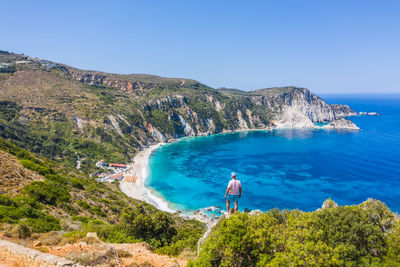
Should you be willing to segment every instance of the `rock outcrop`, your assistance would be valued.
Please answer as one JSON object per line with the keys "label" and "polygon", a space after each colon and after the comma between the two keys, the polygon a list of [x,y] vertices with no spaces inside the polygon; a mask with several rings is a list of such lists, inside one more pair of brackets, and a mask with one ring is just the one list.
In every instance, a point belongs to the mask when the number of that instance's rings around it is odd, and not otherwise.
{"label": "rock outcrop", "polygon": [[41,252],[37,250],[32,249],[4,240],[0,240],[0,258],[5,258],[6,260],[15,264],[15,266],[30,266],[34,267],[45,266],[53,267],[54,266],[76,267],[83,266],[74,262],[61,257]]}
{"label": "rock outcrop", "polygon": [[338,204],[330,198],[329,198],[325,200],[322,205],[322,209],[333,208],[339,207],[338,206]]}
{"label": "rock outcrop", "polygon": [[355,130],[359,130],[360,128],[356,126],[353,122],[347,119],[341,118],[340,118],[333,121],[328,124],[321,127],[321,128],[326,129],[342,129]]}
{"label": "rock outcrop", "polygon": [[331,107],[333,110],[337,118],[342,117],[354,116],[358,114],[347,105],[333,104],[332,103]]}

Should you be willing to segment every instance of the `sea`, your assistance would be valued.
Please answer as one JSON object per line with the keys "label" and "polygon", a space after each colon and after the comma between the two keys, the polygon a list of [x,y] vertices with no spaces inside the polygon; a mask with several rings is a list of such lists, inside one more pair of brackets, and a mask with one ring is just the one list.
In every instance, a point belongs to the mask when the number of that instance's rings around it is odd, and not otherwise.
{"label": "sea", "polygon": [[347,104],[357,112],[378,112],[380,116],[357,116],[349,117],[361,130],[290,129],[267,131],[247,131],[199,137],[185,137],[176,142],[164,145],[153,152],[149,160],[149,174],[144,185],[152,192],[166,201],[172,209],[188,212],[211,207],[225,208],[225,193],[231,172],[235,171],[242,184],[243,193],[239,203],[239,209],[244,210],[297,209],[305,211],[312,211],[321,207],[325,199],[330,198],[340,205],[358,204],[370,198],[381,200],[394,212],[400,212],[400,95],[327,95],[322,98],[330,104]]}

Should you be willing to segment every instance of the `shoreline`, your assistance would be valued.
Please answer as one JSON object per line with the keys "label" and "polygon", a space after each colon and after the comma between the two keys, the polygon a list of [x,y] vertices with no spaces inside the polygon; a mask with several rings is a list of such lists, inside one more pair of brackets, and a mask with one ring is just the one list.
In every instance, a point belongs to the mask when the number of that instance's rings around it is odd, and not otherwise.
{"label": "shoreline", "polygon": [[124,176],[131,176],[136,178],[136,182],[124,182],[124,179],[120,182],[119,187],[121,191],[129,197],[143,201],[156,207],[157,209],[168,212],[174,212],[176,211],[168,207],[168,203],[164,200],[158,197],[153,195],[145,186],[145,181],[147,178],[149,171],[149,158],[153,151],[161,146],[166,143],[158,143],[148,147],[141,151],[133,158],[133,162],[127,165],[127,170],[123,171]]}
{"label": "shoreline", "polygon": [[145,186],[145,182],[148,176],[149,172],[149,159],[154,150],[168,143],[158,143],[148,147],[141,151],[133,158],[133,162],[127,165],[127,169],[122,172],[124,176],[129,175],[137,178],[135,183],[121,181],[119,185],[120,190],[125,194],[130,197],[139,200],[143,201],[153,206],[162,211],[171,213],[178,212],[179,216],[200,221],[204,223],[208,226],[212,225],[215,221],[215,220],[201,212],[182,213],[182,211],[173,209],[169,207],[170,202],[169,202],[161,197],[156,196],[150,192],[150,190]]}
{"label": "shoreline", "polygon": [[[226,134],[254,131],[260,131],[267,132],[276,130],[295,129],[315,129],[332,130],[331,129],[318,126],[306,128],[274,128],[270,127],[262,129],[248,129],[226,130],[219,133],[209,134],[206,133],[195,136],[184,136],[177,139],[173,139],[166,143],[159,143],[151,145],[136,154],[131,163],[127,164],[127,169],[121,173],[125,175],[136,177],[136,183],[121,181],[119,185],[120,190],[129,197],[143,201],[157,208],[157,209],[171,213],[178,212],[181,217],[185,217],[191,219],[195,219],[205,223],[210,226],[216,221],[212,218],[200,211],[193,211],[189,213],[183,213],[183,211],[178,209],[174,209],[169,206],[172,204],[162,197],[157,196],[151,193],[149,189],[144,185],[149,173],[149,159],[153,151],[164,145],[181,140],[185,138],[202,137],[211,135]],[[344,130],[350,130],[349,128]]]}

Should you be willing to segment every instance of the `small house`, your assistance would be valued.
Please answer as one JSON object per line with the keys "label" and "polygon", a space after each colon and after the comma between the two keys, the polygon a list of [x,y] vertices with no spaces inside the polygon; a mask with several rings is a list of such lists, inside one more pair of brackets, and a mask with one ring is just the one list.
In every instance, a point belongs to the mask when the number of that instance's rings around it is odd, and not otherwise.
{"label": "small house", "polygon": [[126,168],[126,164],[111,163],[110,162],[109,167],[123,168]]}
{"label": "small house", "polygon": [[113,174],[109,176],[109,179],[117,180],[121,180],[123,178],[123,174],[121,173],[116,173],[118,174]]}

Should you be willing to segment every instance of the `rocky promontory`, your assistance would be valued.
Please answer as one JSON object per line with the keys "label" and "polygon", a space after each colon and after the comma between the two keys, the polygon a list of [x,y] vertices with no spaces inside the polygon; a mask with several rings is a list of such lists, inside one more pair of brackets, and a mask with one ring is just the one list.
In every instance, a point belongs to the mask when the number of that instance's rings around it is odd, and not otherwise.
{"label": "rocky promontory", "polygon": [[343,117],[354,116],[358,114],[347,105],[333,104],[331,106],[337,117]]}
{"label": "rocky promontory", "polygon": [[321,128],[326,129],[343,129],[353,130],[357,130],[361,129],[357,126],[350,120],[342,118],[340,118],[333,121],[328,124],[321,127]]}

